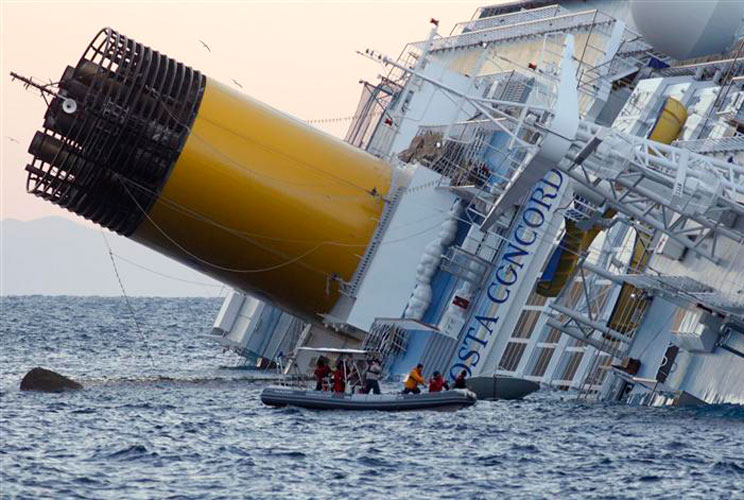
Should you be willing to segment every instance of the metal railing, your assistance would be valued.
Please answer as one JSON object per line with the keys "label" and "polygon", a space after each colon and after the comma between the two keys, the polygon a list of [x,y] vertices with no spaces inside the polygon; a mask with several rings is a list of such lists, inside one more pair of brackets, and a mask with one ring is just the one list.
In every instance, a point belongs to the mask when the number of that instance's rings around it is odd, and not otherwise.
{"label": "metal railing", "polygon": [[[542,19],[536,19],[510,24],[471,31],[447,37],[438,38],[432,41],[431,51],[450,50],[470,46],[480,45],[484,43],[489,44],[530,36],[540,36],[548,33],[563,32],[584,27],[588,28],[595,25],[615,23],[615,19],[596,10],[588,10],[580,12],[572,12]],[[427,42],[421,41],[410,44],[416,47],[423,48]]]}
{"label": "metal railing", "polygon": [[452,30],[451,35],[457,35],[472,31],[476,31],[496,27],[503,25],[514,24],[554,17],[560,14],[568,13],[568,10],[556,4],[543,7],[481,18],[457,23]]}
{"label": "metal railing", "polygon": [[678,141],[673,144],[676,146],[697,153],[702,154],[734,152],[744,151],[744,136],[732,136],[713,139],[703,139],[683,141]]}

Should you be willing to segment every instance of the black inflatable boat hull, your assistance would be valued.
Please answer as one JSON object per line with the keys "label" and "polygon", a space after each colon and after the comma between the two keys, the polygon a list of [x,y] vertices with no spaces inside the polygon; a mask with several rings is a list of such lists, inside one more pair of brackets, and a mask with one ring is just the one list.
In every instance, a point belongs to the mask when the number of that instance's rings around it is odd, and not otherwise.
{"label": "black inflatable boat hull", "polygon": [[294,406],[312,409],[335,410],[345,410],[404,411],[434,409],[432,410],[455,410],[475,404],[476,398],[472,392],[461,390],[444,391],[438,393],[404,394],[348,394],[298,389],[278,386],[272,386],[264,389],[261,394],[261,401],[265,404],[271,406]]}

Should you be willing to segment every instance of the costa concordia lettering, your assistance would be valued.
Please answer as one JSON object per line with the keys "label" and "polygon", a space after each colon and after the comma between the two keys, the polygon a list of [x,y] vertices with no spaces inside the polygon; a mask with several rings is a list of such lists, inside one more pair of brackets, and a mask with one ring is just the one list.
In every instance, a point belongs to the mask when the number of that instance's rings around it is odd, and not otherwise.
{"label": "costa concordia lettering", "polygon": [[456,353],[456,357],[450,369],[450,377],[455,379],[460,370],[464,370],[471,376],[484,356],[481,351],[486,352],[493,335],[498,333],[500,314],[498,310],[511,300],[512,290],[520,287],[520,278],[523,273],[529,273],[534,255],[530,250],[542,232],[551,230],[543,227],[555,209],[553,203],[562,192],[563,177],[559,171],[551,171],[535,186],[526,202],[524,209],[520,211],[512,236],[494,270],[485,293],[481,298],[471,321]]}
{"label": "costa concordia lettering", "polygon": [[420,362],[427,377],[435,370],[453,376],[465,370],[478,397],[521,397],[543,384],[572,392],[580,398],[650,404],[744,402],[744,268],[740,263],[744,241],[744,67],[739,36],[744,4],[735,2],[557,2],[517,0],[482,7],[444,36],[433,19],[428,35],[408,44],[397,60],[368,48],[358,53],[388,68],[378,82],[366,83],[344,141],[320,132],[113,30],[102,29],[77,63],[66,68],[56,87],[13,75],[51,97],[42,128],[31,140],[27,191],[215,278],[232,287],[208,337],[260,366],[278,365],[308,372],[318,351],[299,347],[362,348],[380,355],[387,380],[396,382]]}

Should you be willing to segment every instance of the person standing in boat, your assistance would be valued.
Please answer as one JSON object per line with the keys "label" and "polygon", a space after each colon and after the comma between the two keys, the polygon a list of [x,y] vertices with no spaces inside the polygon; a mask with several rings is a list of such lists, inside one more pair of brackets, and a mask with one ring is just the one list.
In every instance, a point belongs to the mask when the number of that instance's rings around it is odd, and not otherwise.
{"label": "person standing in boat", "polygon": [[380,363],[377,359],[373,359],[367,369],[365,376],[365,391],[367,394],[372,393],[377,394],[381,394],[379,383],[379,379],[381,375],[382,369]]}
{"label": "person standing in boat", "polygon": [[416,367],[412,369],[407,378],[404,387],[403,394],[410,394],[408,393],[418,394],[422,391],[417,386],[426,384],[426,380],[424,378],[422,373],[423,369],[423,364],[419,363]]}
{"label": "person standing in boat", "polygon": [[467,371],[468,370],[463,369],[457,377],[454,382],[454,388],[457,389],[467,389],[466,381]]}
{"label": "person standing in boat", "polygon": [[439,371],[435,371],[432,377],[429,382],[429,392],[440,392],[444,389],[449,391],[449,385],[443,377]]}
{"label": "person standing in boat", "polygon": [[327,390],[326,379],[331,373],[331,369],[323,358],[319,358],[317,362],[316,368],[314,371],[314,375],[316,379],[316,390]]}
{"label": "person standing in boat", "polygon": [[336,364],[333,373],[333,388],[334,392],[341,393],[345,392],[346,380],[346,375],[347,371],[345,362],[343,360],[339,360]]}

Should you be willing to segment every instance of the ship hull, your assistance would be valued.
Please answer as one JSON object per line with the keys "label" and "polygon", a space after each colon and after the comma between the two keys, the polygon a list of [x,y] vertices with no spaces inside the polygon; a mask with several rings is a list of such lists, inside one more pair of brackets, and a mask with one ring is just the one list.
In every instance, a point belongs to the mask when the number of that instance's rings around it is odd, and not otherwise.
{"label": "ship hull", "polygon": [[539,384],[535,382],[523,379],[513,377],[497,376],[491,377],[473,377],[467,381],[468,388],[477,395],[478,399],[485,400],[490,400],[503,399],[508,400],[521,399],[539,389]]}

